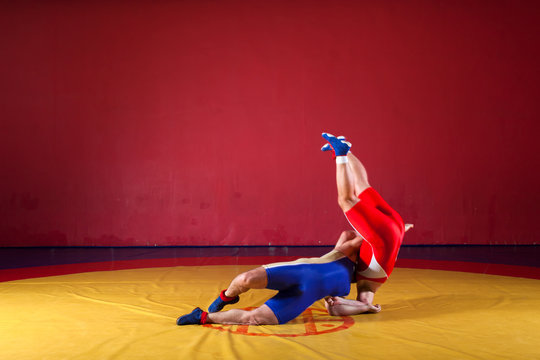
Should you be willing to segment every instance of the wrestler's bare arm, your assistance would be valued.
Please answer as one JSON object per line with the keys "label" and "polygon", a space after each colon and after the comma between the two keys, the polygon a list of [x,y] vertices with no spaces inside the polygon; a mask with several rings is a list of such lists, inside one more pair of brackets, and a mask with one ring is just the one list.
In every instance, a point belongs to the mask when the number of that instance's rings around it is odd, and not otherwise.
{"label": "wrestler's bare arm", "polygon": [[335,246],[335,250],[337,250],[355,262],[358,254],[358,251],[363,240],[362,237],[358,236],[354,231],[346,230],[348,231],[343,231]]}
{"label": "wrestler's bare arm", "polygon": [[355,315],[365,313],[375,313],[380,312],[381,308],[379,304],[374,305],[369,303],[365,303],[357,300],[346,299],[339,297],[326,297],[325,300],[325,305],[327,310],[330,315],[334,316],[338,316]]}

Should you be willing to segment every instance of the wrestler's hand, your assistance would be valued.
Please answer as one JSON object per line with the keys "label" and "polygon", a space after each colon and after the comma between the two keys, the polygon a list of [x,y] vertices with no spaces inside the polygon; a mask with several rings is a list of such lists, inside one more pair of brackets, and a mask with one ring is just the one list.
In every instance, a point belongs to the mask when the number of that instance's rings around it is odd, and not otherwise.
{"label": "wrestler's hand", "polygon": [[374,305],[370,303],[366,303],[356,300],[346,299],[339,297],[332,297],[330,296],[325,298],[325,306],[329,314],[333,316],[338,316],[353,315],[365,313],[377,313],[381,311],[381,306],[378,304]]}
{"label": "wrestler's hand", "polygon": [[325,302],[325,306],[328,308],[330,306],[334,305],[334,301],[332,296],[328,296],[324,298]]}
{"label": "wrestler's hand", "polygon": [[331,306],[339,305],[344,303],[343,301],[344,299],[340,297],[327,296],[325,299],[326,303]]}
{"label": "wrestler's hand", "polygon": [[331,316],[335,316],[340,315],[338,308],[339,308],[336,303],[337,302],[337,298],[336,297],[328,296],[324,299],[325,301],[325,305],[326,309]]}

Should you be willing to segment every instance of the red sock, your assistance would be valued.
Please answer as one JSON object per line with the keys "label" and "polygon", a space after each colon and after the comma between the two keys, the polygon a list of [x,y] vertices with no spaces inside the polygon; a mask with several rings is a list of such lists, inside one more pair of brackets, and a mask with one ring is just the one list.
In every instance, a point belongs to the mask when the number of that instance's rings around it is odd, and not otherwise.
{"label": "red sock", "polygon": [[201,324],[206,324],[207,320],[208,313],[203,311],[201,315],[200,325]]}
{"label": "red sock", "polygon": [[227,297],[225,294],[225,293],[227,289],[224,289],[220,294],[220,298],[224,301],[230,301],[235,299],[237,297]]}

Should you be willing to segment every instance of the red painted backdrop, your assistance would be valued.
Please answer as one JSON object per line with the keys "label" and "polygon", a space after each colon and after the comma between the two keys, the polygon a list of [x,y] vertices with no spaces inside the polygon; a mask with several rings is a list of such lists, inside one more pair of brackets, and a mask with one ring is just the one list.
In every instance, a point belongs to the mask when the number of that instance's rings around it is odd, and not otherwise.
{"label": "red painted backdrop", "polygon": [[339,231],[348,227],[337,205],[333,161],[320,151],[322,131],[347,135],[368,170],[372,184],[416,229],[405,238],[407,244],[537,244],[538,183],[539,57],[539,2],[505,1],[424,1],[92,1],[2,2],[0,14],[0,115],[1,119],[0,246],[65,245],[304,245],[333,243]]}

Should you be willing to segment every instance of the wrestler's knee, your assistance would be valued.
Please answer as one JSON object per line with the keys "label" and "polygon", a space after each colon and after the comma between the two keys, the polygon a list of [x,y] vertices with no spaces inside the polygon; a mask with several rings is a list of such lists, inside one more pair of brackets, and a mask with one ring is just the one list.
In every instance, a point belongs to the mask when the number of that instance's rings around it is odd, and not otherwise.
{"label": "wrestler's knee", "polygon": [[262,319],[253,312],[255,311],[249,311],[244,315],[242,319],[242,323],[250,325],[263,325],[265,324],[264,319]]}
{"label": "wrestler's knee", "polygon": [[263,285],[266,280],[266,271],[262,268],[258,268],[241,274],[237,276],[235,280],[239,286],[250,288],[255,286],[259,286]]}
{"label": "wrestler's knee", "polygon": [[248,312],[244,315],[243,322],[250,325],[274,325],[278,324],[278,320],[271,310],[266,308],[264,306]]}
{"label": "wrestler's knee", "polygon": [[338,196],[338,203],[341,209],[345,212],[346,212],[356,205],[356,203],[360,200],[356,197],[351,195],[340,195],[342,196]]}

